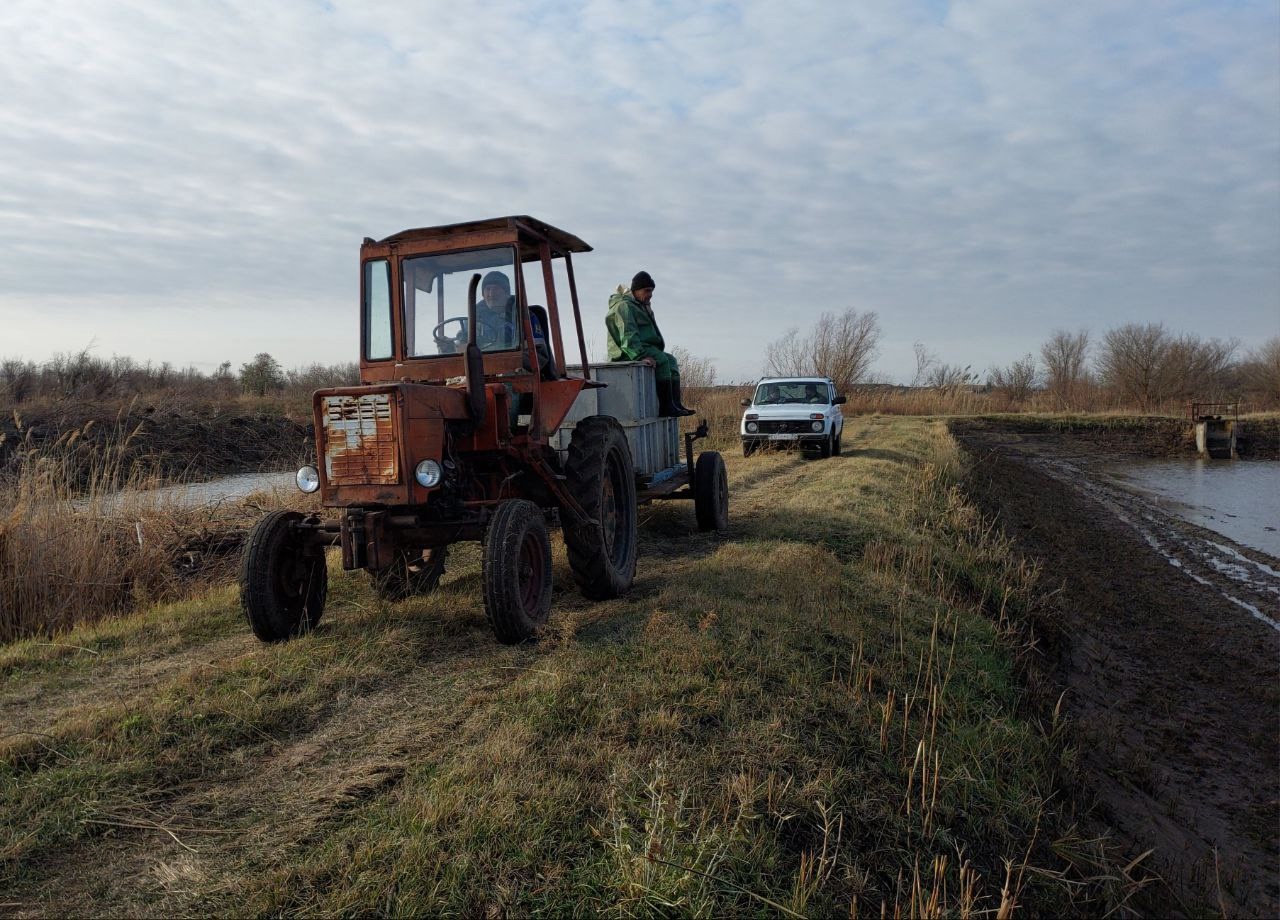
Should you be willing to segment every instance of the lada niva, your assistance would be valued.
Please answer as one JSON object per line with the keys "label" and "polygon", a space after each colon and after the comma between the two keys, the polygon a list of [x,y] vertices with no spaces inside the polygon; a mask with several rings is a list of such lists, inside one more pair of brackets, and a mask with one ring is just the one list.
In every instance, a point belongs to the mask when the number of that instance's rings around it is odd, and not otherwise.
{"label": "lada niva", "polygon": [[846,396],[836,394],[835,384],[828,378],[814,377],[790,377],[786,378],[766,378],[759,381],[752,399],[743,399],[741,405],[745,408],[740,429],[744,456],[749,456],[762,446],[797,445],[803,449],[813,451],[823,458],[840,454],[843,423],[841,405],[846,403]]}

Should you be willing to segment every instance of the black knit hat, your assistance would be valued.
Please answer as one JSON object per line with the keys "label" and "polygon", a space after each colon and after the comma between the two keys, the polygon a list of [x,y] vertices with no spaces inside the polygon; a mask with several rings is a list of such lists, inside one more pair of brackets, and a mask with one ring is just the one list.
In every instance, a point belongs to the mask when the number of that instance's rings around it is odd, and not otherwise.
{"label": "black knit hat", "polygon": [[636,291],[648,288],[652,289],[656,287],[655,283],[649,273],[640,270],[633,278],[631,284],[631,291]]}
{"label": "black knit hat", "polygon": [[510,294],[510,284],[509,280],[505,274],[499,271],[491,271],[484,276],[481,285],[481,292],[485,288],[494,285],[501,287],[507,294]]}

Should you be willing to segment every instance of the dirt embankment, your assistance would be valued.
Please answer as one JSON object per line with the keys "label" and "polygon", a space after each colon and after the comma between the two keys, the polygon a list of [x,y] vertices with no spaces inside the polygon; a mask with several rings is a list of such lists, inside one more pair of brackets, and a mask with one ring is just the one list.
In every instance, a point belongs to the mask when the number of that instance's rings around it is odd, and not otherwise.
{"label": "dirt embankment", "polygon": [[[1027,416],[979,417],[958,421],[954,427],[959,431],[996,431],[1025,438],[1050,438],[1059,448],[1073,453],[1104,452],[1115,458],[1143,457],[1150,458],[1185,456],[1195,452],[1194,425],[1189,420],[1169,417],[1131,416],[1102,417],[1096,416]],[[1280,415],[1246,417],[1239,422],[1237,445],[1239,458],[1250,460],[1280,460]]]}
{"label": "dirt embankment", "polygon": [[[1254,571],[1252,604],[1263,605],[1263,617],[1249,615],[1239,584],[1225,586],[1209,565],[1197,569],[1198,546],[1231,542],[1181,523],[1160,518],[1158,509],[1134,506],[1139,499],[1117,493],[1089,468],[1088,456],[1165,456],[1179,433],[1169,424],[1094,427],[965,420],[953,424],[953,433],[976,460],[969,488],[973,496],[1044,570],[1043,585],[1054,593],[1054,622],[1045,624],[1050,658],[1080,750],[1084,797],[1096,799],[1101,826],[1134,859],[1151,850],[1141,864],[1156,876],[1136,901],[1140,911],[1157,914],[1280,915],[1280,778],[1277,774],[1277,715],[1280,711],[1280,634],[1272,623],[1280,577],[1275,559],[1236,547],[1239,566]],[[1254,426],[1249,454],[1256,457],[1268,451],[1266,429]]]}
{"label": "dirt embankment", "polygon": [[69,459],[81,484],[107,464],[127,475],[131,467],[140,463],[142,471],[170,480],[193,479],[301,465],[314,454],[311,424],[280,415],[257,412],[244,414],[218,406],[163,407],[135,406],[124,412],[109,406],[78,405],[73,407],[44,407],[5,411],[0,417],[0,474],[15,467],[25,453],[52,453]]}

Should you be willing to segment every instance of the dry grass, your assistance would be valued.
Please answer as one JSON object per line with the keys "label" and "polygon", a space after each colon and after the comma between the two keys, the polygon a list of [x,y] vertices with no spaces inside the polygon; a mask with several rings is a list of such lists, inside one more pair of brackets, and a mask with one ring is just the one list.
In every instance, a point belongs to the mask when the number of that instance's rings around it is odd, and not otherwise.
{"label": "dry grass", "polygon": [[[460,546],[437,593],[390,606],[376,600],[359,574],[332,571],[330,612],[315,635],[276,647],[256,644],[240,623],[230,589],[70,632],[55,643],[19,642],[0,652],[1,708],[26,704],[32,731],[0,739],[0,878],[10,904],[37,913],[483,914],[1008,916],[1013,913],[1105,912],[1120,900],[1125,879],[1074,832],[1060,782],[1072,765],[1057,719],[1037,717],[1016,677],[1037,595],[1036,576],[955,489],[962,458],[940,424],[913,420],[856,420],[843,458],[809,463],[794,455],[730,456],[731,530],[725,535],[698,535],[683,503],[645,508],[639,580],[627,598],[593,605],[559,586],[552,632],[538,645],[507,649],[492,642],[480,605],[478,552]],[[556,547],[556,585],[570,584],[562,548]],[[143,668],[154,676],[141,684],[122,677]]]}
{"label": "dry grass", "polygon": [[[195,565],[190,551],[246,515],[225,507],[186,506],[174,500],[156,500],[143,493],[159,484],[159,478],[145,458],[135,459],[130,446],[138,427],[120,423],[104,437],[87,437],[93,424],[67,432],[50,445],[37,446],[24,436],[0,482],[0,643],[31,634],[54,635],[76,626],[205,589],[211,577],[227,574],[229,564]],[[19,433],[25,431],[20,417],[15,416]]]}

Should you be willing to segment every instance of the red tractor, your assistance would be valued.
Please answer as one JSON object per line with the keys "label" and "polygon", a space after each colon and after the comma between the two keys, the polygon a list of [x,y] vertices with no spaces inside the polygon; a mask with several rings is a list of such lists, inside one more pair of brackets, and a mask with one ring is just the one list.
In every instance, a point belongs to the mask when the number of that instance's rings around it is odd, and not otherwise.
{"label": "red tractor", "polygon": [[[572,574],[584,596],[601,600],[621,595],[632,585],[637,557],[637,504],[654,499],[692,498],[701,530],[722,530],[727,524],[727,482],[723,460],[714,450],[694,455],[694,442],[708,433],[704,422],[680,438],[676,419],[658,418],[652,369],[641,363],[588,365],[571,255],[592,250],[583,240],[528,216],[517,216],[406,231],[361,245],[361,386],[318,390],[313,397],[317,465],[298,470],[298,488],[319,495],[334,517],[275,510],[253,527],[244,554],[240,581],[242,606],[255,635],[263,641],[282,641],[311,630],[323,614],[327,588],[326,547],[339,545],[344,569],[368,569],[376,591],[391,600],[435,590],[444,571],[449,544],[466,540],[483,542],[484,610],[499,641],[515,643],[537,637],[548,619],[553,588],[548,526],[561,526]],[[567,287],[581,363],[567,367],[561,329],[560,298]]]}

